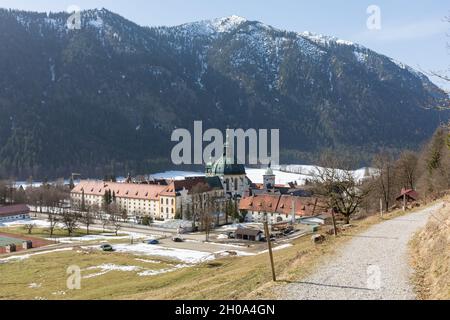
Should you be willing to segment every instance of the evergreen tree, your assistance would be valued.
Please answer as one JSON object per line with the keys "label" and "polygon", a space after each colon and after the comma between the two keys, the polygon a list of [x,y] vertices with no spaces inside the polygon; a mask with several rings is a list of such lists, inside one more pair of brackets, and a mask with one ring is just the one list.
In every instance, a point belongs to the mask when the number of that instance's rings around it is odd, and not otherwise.
{"label": "evergreen tree", "polygon": [[81,211],[85,211],[86,209],[85,201],[85,197],[84,188],[82,191],[81,206]]}

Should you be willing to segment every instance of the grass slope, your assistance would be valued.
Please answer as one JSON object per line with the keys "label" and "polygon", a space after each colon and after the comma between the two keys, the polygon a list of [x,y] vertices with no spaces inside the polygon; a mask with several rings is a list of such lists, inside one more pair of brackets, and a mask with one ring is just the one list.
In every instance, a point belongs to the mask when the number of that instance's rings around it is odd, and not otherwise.
{"label": "grass slope", "polygon": [[[81,281],[82,290],[67,290],[66,283],[67,277],[66,270],[69,265],[79,265],[82,269],[103,264],[112,264],[144,267],[141,262],[136,260],[137,256],[117,253],[87,252],[58,252],[34,256],[22,261],[0,263],[0,299],[180,299],[265,299],[277,297],[277,286],[283,285],[291,281],[300,279],[316,269],[319,264],[354,235],[377,223],[404,214],[398,210],[382,217],[374,216],[353,222],[353,227],[345,231],[336,238],[328,236],[322,245],[314,245],[308,236],[296,239],[291,247],[274,252],[275,267],[278,279],[276,283],[272,282],[268,254],[244,257],[234,257],[224,258],[167,273],[151,276],[139,276],[136,271],[114,271]],[[174,265],[174,261],[162,260],[161,264],[149,265],[157,271]],[[29,288],[31,283],[41,284],[40,288]],[[62,291],[66,294],[56,294]],[[86,275],[84,270],[82,276]]]}
{"label": "grass slope", "polygon": [[412,264],[415,270],[413,278],[419,299],[446,300],[450,300],[450,198],[446,197],[445,206],[437,213],[431,216],[425,228],[417,233],[411,242],[412,260]]}

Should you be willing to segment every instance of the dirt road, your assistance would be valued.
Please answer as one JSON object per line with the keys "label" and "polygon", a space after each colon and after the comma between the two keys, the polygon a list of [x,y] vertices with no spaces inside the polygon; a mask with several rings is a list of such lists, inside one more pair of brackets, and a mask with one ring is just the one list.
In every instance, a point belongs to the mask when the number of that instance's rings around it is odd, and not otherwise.
{"label": "dirt road", "polygon": [[416,231],[425,225],[431,214],[441,207],[443,203],[439,203],[407,215],[383,222],[373,226],[368,230],[356,236],[345,245],[313,274],[305,279],[289,284],[282,288],[280,295],[281,299],[309,300],[314,299],[326,300],[331,299],[358,299],[377,299],[409,300],[416,298],[413,288],[410,282],[411,270],[408,260],[408,242]]}

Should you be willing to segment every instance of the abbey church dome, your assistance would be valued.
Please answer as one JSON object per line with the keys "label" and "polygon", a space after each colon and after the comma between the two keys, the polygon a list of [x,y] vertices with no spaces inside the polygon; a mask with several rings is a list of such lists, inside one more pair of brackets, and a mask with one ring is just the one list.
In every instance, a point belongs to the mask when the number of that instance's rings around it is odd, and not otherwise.
{"label": "abbey church dome", "polygon": [[208,163],[206,167],[206,171],[207,175],[215,176],[234,175],[246,175],[245,168],[244,164],[238,164],[237,157],[233,155],[232,149],[230,146],[230,138],[227,132],[226,142],[224,146],[223,155],[213,163]]}
{"label": "abbey church dome", "polygon": [[220,176],[225,175],[244,175],[246,174],[244,165],[235,163],[238,161],[233,161],[225,156],[222,156],[216,161],[211,165],[211,174],[214,175]]}

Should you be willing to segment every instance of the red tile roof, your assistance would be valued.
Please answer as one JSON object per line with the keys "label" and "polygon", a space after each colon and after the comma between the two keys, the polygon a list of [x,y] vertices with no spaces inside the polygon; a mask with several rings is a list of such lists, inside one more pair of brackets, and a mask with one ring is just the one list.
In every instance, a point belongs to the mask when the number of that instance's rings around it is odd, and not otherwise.
{"label": "red tile roof", "polygon": [[16,205],[12,205],[0,207],[0,217],[5,217],[12,216],[20,214],[26,214],[30,212],[30,210],[28,206],[24,204],[20,204]]}
{"label": "red tile roof", "polygon": [[411,189],[404,189],[404,187],[401,191],[400,195],[396,198],[397,201],[402,200],[403,200],[403,196],[405,195],[411,199],[415,201],[416,201],[419,199],[419,195],[415,190]]}
{"label": "red tile roof", "polygon": [[157,200],[160,194],[167,190],[170,186],[146,184],[119,183],[115,182],[107,182],[91,180],[83,180],[70,192],[80,194],[84,191],[84,195],[90,195],[103,196],[106,190],[111,190],[111,192],[115,192],[116,197],[125,198],[148,200]]}
{"label": "red tile roof", "polygon": [[[242,210],[271,213],[288,214],[292,214],[292,202],[294,202],[294,208],[296,216],[306,216],[311,215],[313,210],[314,202],[309,201],[309,199],[288,195],[255,195],[250,197],[246,197],[240,200],[239,209]],[[317,214],[319,211],[317,209]]]}
{"label": "red tile roof", "polygon": [[[188,191],[189,194],[191,194],[195,187],[202,187],[204,191],[208,192],[215,190],[223,190],[223,188],[218,177],[206,177],[200,176],[202,177],[188,177],[183,180],[175,180],[170,182],[168,188],[160,195],[167,196],[175,196],[176,193],[184,189]],[[217,181],[212,180],[217,179]],[[220,184],[218,186],[217,182]]]}

